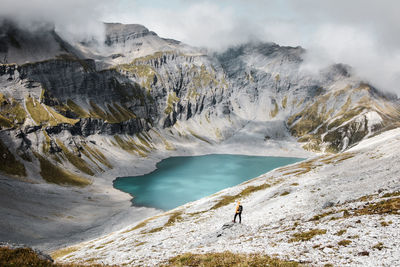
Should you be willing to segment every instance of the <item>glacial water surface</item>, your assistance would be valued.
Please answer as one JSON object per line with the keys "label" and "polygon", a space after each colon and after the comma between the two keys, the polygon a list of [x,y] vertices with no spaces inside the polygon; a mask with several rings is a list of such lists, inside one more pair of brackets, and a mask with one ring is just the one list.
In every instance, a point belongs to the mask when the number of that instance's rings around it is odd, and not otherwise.
{"label": "glacial water surface", "polygon": [[157,163],[157,169],[150,173],[145,175],[130,177],[123,177],[117,178],[114,182],[114,187],[122,191],[129,193],[134,197],[132,201],[135,206],[142,206],[153,207],[164,210],[168,210],[184,204],[212,194],[228,187],[234,186],[278,167],[294,163],[303,160],[299,158],[250,156],[236,155],[214,154],[214,155],[179,157],[168,158]]}

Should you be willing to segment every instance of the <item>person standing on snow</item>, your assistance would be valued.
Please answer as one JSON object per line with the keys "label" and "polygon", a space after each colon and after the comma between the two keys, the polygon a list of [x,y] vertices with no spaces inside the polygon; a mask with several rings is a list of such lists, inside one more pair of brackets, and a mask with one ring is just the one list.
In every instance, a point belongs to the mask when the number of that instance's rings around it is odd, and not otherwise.
{"label": "person standing on snow", "polygon": [[239,216],[239,223],[241,223],[241,215],[243,208],[239,200],[237,203],[237,204],[235,212],[235,214],[233,222],[235,223],[236,221],[236,217]]}

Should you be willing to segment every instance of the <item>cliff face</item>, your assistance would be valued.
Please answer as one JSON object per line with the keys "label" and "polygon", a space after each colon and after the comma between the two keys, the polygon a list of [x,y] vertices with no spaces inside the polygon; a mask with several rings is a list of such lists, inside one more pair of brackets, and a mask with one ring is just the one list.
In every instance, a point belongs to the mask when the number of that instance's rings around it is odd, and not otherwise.
{"label": "cliff face", "polygon": [[260,44],[258,45],[248,45],[229,50],[222,54],[217,56],[230,82],[230,105],[232,112],[249,120],[261,120],[267,123],[276,120],[282,120],[292,136],[297,137],[299,142],[304,143],[304,148],[308,150],[338,152],[387,127],[396,127],[399,116],[399,112],[396,97],[381,93],[376,89],[352,76],[350,67],[340,64],[335,65],[323,70],[317,75],[312,75],[301,71],[302,56],[305,51],[301,48],[283,47],[273,44]]}
{"label": "cliff face", "polygon": [[[279,134],[265,133],[266,139],[292,135],[304,144],[305,149],[319,151],[341,151],[382,129],[396,126],[399,113],[394,100],[352,76],[350,66],[334,65],[317,75],[312,75],[301,71],[303,48],[284,47],[271,43],[248,44],[233,48],[218,54],[204,54],[192,47],[189,52],[185,45],[161,38],[141,25],[106,24],[106,45],[110,53],[119,55],[130,62],[121,64],[102,58],[110,64],[106,69],[96,60],[82,58],[77,48],[65,49],[53,57],[53,52],[46,55],[50,59],[22,64],[3,64],[0,68],[3,104],[2,108],[1,127],[5,130],[25,133],[24,138],[29,139],[27,133],[44,129],[50,140],[66,131],[71,135],[85,137],[96,134],[107,136],[118,134],[134,135],[144,132],[152,127],[160,130],[174,126],[178,122],[186,131],[197,136],[202,136],[213,142],[222,142],[247,125],[262,123],[286,132]],[[141,57],[133,57],[127,49],[134,49],[139,40],[150,42],[157,40],[157,46],[143,45],[154,53]],[[185,126],[191,120],[209,123],[215,133],[210,135],[209,129],[194,131]],[[15,48],[25,52],[28,44],[22,43]],[[24,33],[13,30],[14,36],[20,36]],[[54,31],[45,36],[55,36]],[[86,44],[89,49],[94,43]],[[38,38],[40,42],[47,40]],[[34,42],[35,47],[41,45]]]}

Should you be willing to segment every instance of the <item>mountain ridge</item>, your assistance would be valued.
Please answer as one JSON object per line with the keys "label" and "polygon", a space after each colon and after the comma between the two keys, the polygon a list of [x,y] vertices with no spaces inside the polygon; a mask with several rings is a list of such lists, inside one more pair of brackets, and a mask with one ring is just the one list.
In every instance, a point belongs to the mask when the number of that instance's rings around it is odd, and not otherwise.
{"label": "mountain ridge", "polygon": [[[354,76],[348,66],[338,64],[312,75],[301,71],[303,47],[284,47],[271,43],[256,43],[233,47],[222,53],[206,53],[200,49],[159,37],[143,26],[124,26],[120,24],[108,24],[110,32],[117,31],[101,46],[94,42],[68,44],[51,32],[43,33],[46,38],[22,44],[23,39],[14,38],[21,48],[12,45],[12,39],[6,34],[0,35],[0,59],[7,55],[9,64],[0,64],[0,139],[1,151],[7,164],[18,169],[17,173],[1,165],[2,210],[6,216],[2,222],[0,237],[47,248],[67,242],[69,232],[88,232],[87,239],[99,234],[93,232],[94,225],[105,232],[117,229],[161,211],[129,208],[129,196],[112,188],[112,180],[118,176],[149,172],[160,159],[173,155],[192,155],[224,151],[230,153],[309,156],[318,153],[336,153],[345,151],[365,139],[397,126],[400,116],[398,102],[394,97],[380,92],[375,88]],[[48,38],[56,48],[35,57],[15,57],[15,63],[10,62],[13,58],[8,51],[21,56],[36,49],[47,49],[40,43]],[[51,207],[44,200],[55,191],[67,206],[56,199]],[[16,233],[8,222],[14,222],[22,228],[31,227],[29,231]],[[107,225],[107,217],[118,218],[122,221],[120,225]],[[85,209],[95,211],[81,224],[80,219],[85,213]],[[19,195],[20,191],[41,204],[33,204]],[[77,233],[69,242],[74,243],[81,239]],[[57,226],[65,227],[65,233],[58,233]],[[26,214],[24,210],[34,210],[37,214]],[[120,218],[137,213],[129,219]],[[132,28],[137,29],[140,33],[132,33]],[[56,180],[51,173],[59,173]],[[27,47],[26,53],[17,53]],[[13,209],[12,205],[24,207]],[[8,192],[10,185],[15,189]],[[15,36],[25,35],[17,32]]]}

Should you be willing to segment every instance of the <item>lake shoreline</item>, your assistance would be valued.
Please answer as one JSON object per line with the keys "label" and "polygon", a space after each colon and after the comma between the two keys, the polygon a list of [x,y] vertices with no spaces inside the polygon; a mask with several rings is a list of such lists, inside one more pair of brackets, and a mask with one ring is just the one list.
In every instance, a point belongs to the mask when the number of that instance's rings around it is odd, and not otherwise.
{"label": "lake shoreline", "polygon": [[[225,189],[217,193],[129,226],[120,230],[77,245],[67,255],[57,258],[58,262],[79,262],[95,258],[95,263],[145,265],[157,266],[173,257],[187,253],[203,253],[230,251],[234,253],[277,255],[281,258],[301,260],[317,264],[333,263],[340,266],[352,263],[365,266],[372,261],[378,263],[383,261],[391,266],[398,260],[398,237],[386,233],[395,233],[400,223],[395,214],[385,216],[385,220],[394,222],[386,226],[381,226],[382,214],[370,214],[367,221],[365,217],[343,215],[343,208],[353,214],[355,206],[363,207],[389,200],[387,194],[399,191],[397,155],[399,134],[397,129],[364,141],[357,146],[344,153],[313,158],[284,168],[278,168],[240,185]],[[311,229],[323,229],[324,233],[315,237],[310,242],[294,243],[293,238]],[[231,224],[236,199],[242,201],[244,208],[244,215],[242,224]],[[344,228],[348,231],[346,235],[354,236],[350,249],[338,243],[343,240],[343,236],[335,234]],[[378,241],[388,246],[383,250],[369,250]],[[328,250],[334,254],[321,251],[319,247],[331,244],[337,249]],[[353,252],[366,250],[371,252],[370,258]],[[378,159],[370,156],[375,155],[383,155]],[[382,171],[374,172],[378,167]],[[377,192],[382,187],[384,192]],[[372,196],[373,200],[364,196]],[[226,197],[229,201],[223,202]],[[231,229],[225,226],[232,225]]]}
{"label": "lake shoreline", "polygon": [[[156,169],[147,174],[135,176],[118,177],[113,181],[113,185],[116,189],[129,194],[132,196],[132,205],[136,207],[146,207],[160,209],[166,211],[213,194],[223,189],[238,185],[276,168],[295,163],[305,158],[285,157],[257,156],[230,154],[206,154],[208,155],[168,157],[156,163]],[[157,189],[162,186],[162,190]]]}
{"label": "lake shoreline", "polygon": [[[50,237],[33,246],[49,253],[63,247],[70,246],[85,241],[94,239],[99,236],[120,230],[152,216],[158,215],[164,213],[165,211],[148,207],[139,207],[131,204],[132,196],[113,187],[113,182],[117,177],[126,176],[134,176],[148,174],[155,170],[157,163],[167,158],[181,156],[197,156],[215,154],[219,154],[259,156],[299,157],[308,158],[316,155],[315,153],[303,150],[300,144],[294,141],[280,141],[256,142],[249,144],[245,143],[235,144],[231,143],[214,145],[208,144],[201,142],[174,142],[175,150],[154,150],[146,157],[134,156],[123,153],[116,153],[111,150],[115,157],[112,160],[113,169],[108,170],[97,177],[93,180],[93,184],[83,190],[88,199],[96,195],[97,201],[85,201],[84,204],[96,209],[96,216],[92,219],[92,225],[85,230],[78,232],[74,231],[70,233],[66,232],[64,236],[55,240]],[[100,136],[93,136],[92,139],[97,143],[101,144],[102,140]],[[80,216],[88,217],[90,214],[85,213]]]}

